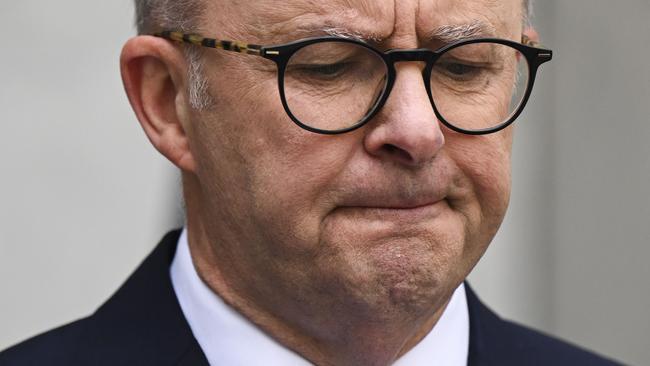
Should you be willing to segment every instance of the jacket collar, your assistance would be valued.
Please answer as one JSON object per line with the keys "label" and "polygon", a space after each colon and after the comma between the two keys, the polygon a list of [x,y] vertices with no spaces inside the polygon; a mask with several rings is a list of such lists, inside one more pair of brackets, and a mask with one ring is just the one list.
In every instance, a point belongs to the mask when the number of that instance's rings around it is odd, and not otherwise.
{"label": "jacket collar", "polygon": [[515,365],[520,364],[514,358],[521,350],[519,346],[522,340],[516,338],[510,330],[507,323],[482,303],[471,287],[466,283],[466,291],[468,304],[470,323],[470,345],[468,359],[468,366],[492,366]]}
{"label": "jacket collar", "polygon": [[175,251],[180,231],[174,231],[167,234],[153,251],[115,294],[90,317],[82,344],[78,352],[79,364],[107,365],[209,365],[194,337],[178,303],[170,279],[169,270]]}

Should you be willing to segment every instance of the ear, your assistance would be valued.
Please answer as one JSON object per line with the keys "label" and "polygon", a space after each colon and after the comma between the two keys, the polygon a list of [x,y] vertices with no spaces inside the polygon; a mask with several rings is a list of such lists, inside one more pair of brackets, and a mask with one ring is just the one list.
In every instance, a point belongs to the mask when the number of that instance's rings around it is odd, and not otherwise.
{"label": "ear", "polygon": [[523,34],[528,37],[528,38],[534,42],[539,43],[540,41],[539,33],[532,27],[530,26],[524,29]]}
{"label": "ear", "polygon": [[175,165],[184,171],[195,172],[196,168],[195,160],[190,150],[187,133],[189,126],[189,108],[186,95],[187,79],[186,75],[187,65],[182,51],[167,40],[151,36],[138,36],[129,40],[123,48],[120,60],[122,80],[131,105],[146,135],[155,148]]}

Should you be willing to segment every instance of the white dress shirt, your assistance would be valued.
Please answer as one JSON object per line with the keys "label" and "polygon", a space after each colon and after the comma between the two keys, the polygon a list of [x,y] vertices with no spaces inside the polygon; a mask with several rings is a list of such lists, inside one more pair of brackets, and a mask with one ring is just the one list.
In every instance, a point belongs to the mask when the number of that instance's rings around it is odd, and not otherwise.
{"label": "white dress shirt", "polygon": [[[200,279],[192,262],[187,237],[187,232],[183,229],[170,270],[173,287],[183,312],[196,339],[210,364],[218,366],[279,365],[301,366],[312,365],[309,361],[276,341],[235,310],[229,306]],[[462,283],[454,294],[440,319],[427,336],[412,349],[393,364],[399,366],[466,366],[469,346],[469,317],[464,286]]]}

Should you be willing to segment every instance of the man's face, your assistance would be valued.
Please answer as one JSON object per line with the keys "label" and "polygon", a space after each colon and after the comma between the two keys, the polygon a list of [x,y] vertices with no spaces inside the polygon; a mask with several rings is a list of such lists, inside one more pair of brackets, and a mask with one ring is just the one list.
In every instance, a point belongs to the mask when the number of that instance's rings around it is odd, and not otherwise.
{"label": "man's face", "polygon": [[[208,110],[191,112],[188,136],[197,167],[193,194],[199,198],[199,218],[227,282],[265,310],[296,323],[298,327],[319,327],[311,322],[301,322],[301,315],[308,318],[314,309],[329,309],[335,319],[338,309],[373,320],[404,314],[415,318],[440,306],[476,264],[500,225],[508,204],[510,185],[511,128],[488,136],[470,136],[453,132],[438,123],[422,81],[422,63],[412,62],[397,63],[397,81],[385,106],[367,125],[353,132],[334,136],[319,135],[299,128],[287,116],[280,102],[275,64],[263,58],[220,51],[205,53],[205,72],[215,104]],[[452,0],[312,1],[306,0],[245,2],[228,0],[214,3],[207,11],[215,16],[201,28],[202,34],[266,45],[279,44],[311,36],[325,35],[321,29],[334,28],[379,39],[378,48],[439,48],[446,40],[427,38],[441,27],[481,23],[490,36],[520,40],[522,11],[521,0]]]}

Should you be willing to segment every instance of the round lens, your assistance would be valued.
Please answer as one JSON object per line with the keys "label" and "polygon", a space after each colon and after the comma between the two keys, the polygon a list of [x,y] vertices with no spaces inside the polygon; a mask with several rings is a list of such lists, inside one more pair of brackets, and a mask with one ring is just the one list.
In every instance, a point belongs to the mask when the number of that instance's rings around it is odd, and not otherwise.
{"label": "round lens", "polygon": [[510,120],[519,108],[525,96],[529,77],[529,68],[525,56],[513,47],[491,42],[480,42],[463,45],[450,49],[441,56],[434,65],[431,72],[430,85],[433,102],[441,117],[448,123],[458,128],[469,131],[477,131],[497,127]]}
{"label": "round lens", "polygon": [[385,88],[387,77],[387,68],[382,58],[372,50],[360,44],[340,41],[325,41],[306,46],[295,52],[288,62],[284,74],[284,91],[286,103],[292,115],[303,124],[316,129],[327,131],[335,131],[353,127],[362,121],[374,107]]}

